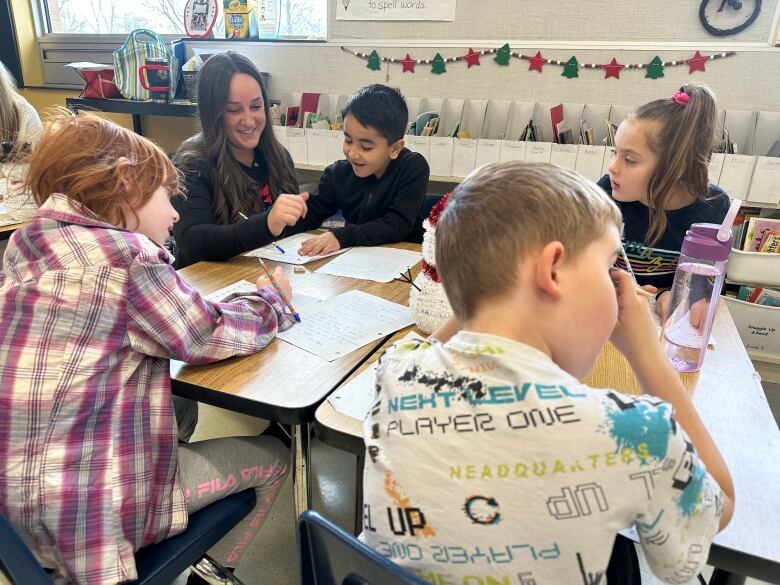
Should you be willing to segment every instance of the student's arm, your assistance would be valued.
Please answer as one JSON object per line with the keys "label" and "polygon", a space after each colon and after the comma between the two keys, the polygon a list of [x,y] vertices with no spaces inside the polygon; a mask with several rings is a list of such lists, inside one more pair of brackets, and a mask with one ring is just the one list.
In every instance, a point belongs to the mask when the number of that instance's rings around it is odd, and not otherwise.
{"label": "student's arm", "polygon": [[342,248],[353,246],[372,246],[403,241],[410,233],[419,217],[428,184],[429,172],[428,164],[422,156],[414,155],[409,157],[398,184],[397,192],[393,195],[393,200],[382,217],[363,224],[351,224],[332,231]]}
{"label": "student's arm", "polygon": [[654,439],[647,442],[648,452],[653,459],[651,464],[652,480],[642,485],[635,485],[635,496],[645,500],[646,504],[635,519],[635,524],[645,556],[653,572],[666,583],[687,581],[700,572],[707,560],[709,547],[723,520],[726,498],[688,439],[680,424],[675,424],[669,405],[663,402],[653,404],[649,397],[637,397],[631,406],[642,409],[642,417],[646,424],[646,433]]}
{"label": "student's arm", "polygon": [[284,234],[286,236],[318,228],[324,220],[336,213],[339,208],[335,195],[333,187],[333,174],[335,163],[325,169],[322,174],[318,183],[317,191],[308,198],[307,205],[307,209],[305,217],[301,217],[295,225],[285,229]]}
{"label": "student's arm", "polygon": [[723,514],[720,519],[720,528],[725,527],[731,519],[734,502],[734,487],[728,468],[715,444],[697,413],[689,396],[677,373],[667,358],[659,342],[654,322],[646,302],[636,294],[632,280],[626,272],[615,270],[612,275],[619,285],[617,290],[619,309],[618,322],[610,340],[628,360],[644,393],[657,397],[671,404],[675,411],[675,418],[690,439],[698,455],[723,492]]}
{"label": "student's arm", "polygon": [[130,266],[127,298],[128,324],[128,335],[133,349],[146,355],[198,364],[224,359],[233,356],[255,353],[270,343],[278,331],[289,328],[293,322],[278,294],[270,287],[264,287],[253,293],[227,303],[213,303],[202,298],[200,294],[177,274],[174,268],[165,262],[162,251],[159,257],[152,257],[152,253],[141,253]]}
{"label": "student's arm", "polygon": [[268,244],[273,238],[268,221],[269,211],[257,214],[233,224],[224,225],[218,224],[213,212],[213,196],[212,187],[206,178],[194,172],[186,174],[186,199],[179,197],[173,198],[172,203],[181,217],[174,227],[174,235],[177,245],[189,264],[203,260],[222,261],[242,253]]}

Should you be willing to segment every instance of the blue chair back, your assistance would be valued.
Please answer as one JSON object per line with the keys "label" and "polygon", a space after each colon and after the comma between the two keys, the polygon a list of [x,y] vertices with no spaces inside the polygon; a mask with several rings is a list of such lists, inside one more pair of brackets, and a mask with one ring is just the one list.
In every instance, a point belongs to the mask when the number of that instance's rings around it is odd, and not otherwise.
{"label": "blue chair back", "polygon": [[308,585],[430,585],[428,582],[403,569],[370,548],[317,513],[310,510],[301,514],[299,521],[299,540],[301,583]]}
{"label": "blue chair back", "polygon": [[0,563],[2,569],[13,585],[52,585],[52,581],[27,546],[18,535],[8,520],[0,513]]}
{"label": "blue chair back", "polygon": [[[254,508],[256,501],[255,489],[249,489],[224,498],[189,516],[188,527],[186,531],[154,545],[146,547],[136,552],[135,557],[138,579],[125,585],[168,585],[190,566],[195,563]],[[52,581],[40,565],[35,557],[4,516],[0,515],[0,566],[15,585],[52,585]]]}

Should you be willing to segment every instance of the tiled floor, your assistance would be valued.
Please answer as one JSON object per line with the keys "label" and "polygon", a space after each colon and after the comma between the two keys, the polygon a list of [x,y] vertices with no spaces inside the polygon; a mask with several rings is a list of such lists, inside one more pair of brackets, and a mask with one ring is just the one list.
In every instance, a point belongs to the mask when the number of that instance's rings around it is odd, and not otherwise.
{"label": "tiled floor", "polygon": [[[298,579],[297,568],[295,529],[293,518],[291,483],[288,479],[263,529],[243,558],[237,574],[247,585],[295,585]],[[314,508],[349,532],[354,524],[355,460],[353,456],[324,444],[315,438],[312,444],[313,478],[314,486]],[[229,433],[228,429],[235,429],[232,434],[257,434],[265,423],[202,405],[199,425],[192,439],[198,440],[213,436],[223,436]],[[765,384],[766,392],[776,417],[780,417],[780,385]],[[640,552],[640,564],[643,585],[654,585],[662,583],[652,575]],[[764,582],[748,578],[747,585],[759,585]],[[711,569],[705,570],[705,577],[709,577]],[[694,580],[689,585],[698,585],[698,581]]]}

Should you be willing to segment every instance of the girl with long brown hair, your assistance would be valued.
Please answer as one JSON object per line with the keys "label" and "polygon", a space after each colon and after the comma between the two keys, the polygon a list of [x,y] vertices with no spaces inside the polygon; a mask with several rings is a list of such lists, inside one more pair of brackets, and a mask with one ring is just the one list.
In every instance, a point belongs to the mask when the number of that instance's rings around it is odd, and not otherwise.
{"label": "girl with long brown hair", "polygon": [[298,185],[291,157],[275,137],[270,121],[270,112],[265,81],[249,59],[233,51],[212,55],[200,71],[197,90],[200,132],[185,142],[175,156],[174,162],[184,173],[187,199],[175,202],[181,218],[174,231],[178,249],[178,266],[182,267],[201,260],[225,260],[240,253],[265,245],[305,214],[308,194],[297,195]]}
{"label": "girl with long brown hair", "polygon": [[4,64],[0,61],[0,142],[19,143],[33,142],[41,132],[42,126],[37,112],[33,106],[17,93],[15,80]]}
{"label": "girl with long brown hair", "polygon": [[640,284],[664,289],[671,287],[685,231],[694,223],[721,223],[729,206],[729,196],[718,187],[708,183],[708,168],[715,137],[717,110],[715,96],[705,85],[691,81],[668,97],[654,100],[641,106],[621,123],[615,136],[615,154],[606,174],[598,183],[618,205],[624,217],[624,243],[631,266]]}

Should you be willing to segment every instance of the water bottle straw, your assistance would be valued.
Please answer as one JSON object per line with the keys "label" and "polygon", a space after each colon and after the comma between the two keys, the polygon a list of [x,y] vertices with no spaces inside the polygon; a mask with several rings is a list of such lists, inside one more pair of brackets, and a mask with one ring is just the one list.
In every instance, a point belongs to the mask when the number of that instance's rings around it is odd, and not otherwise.
{"label": "water bottle straw", "polygon": [[734,199],[731,203],[726,215],[717,233],[716,237],[719,242],[726,242],[731,235],[731,231],[734,221],[742,203],[742,201],[738,199]]}

